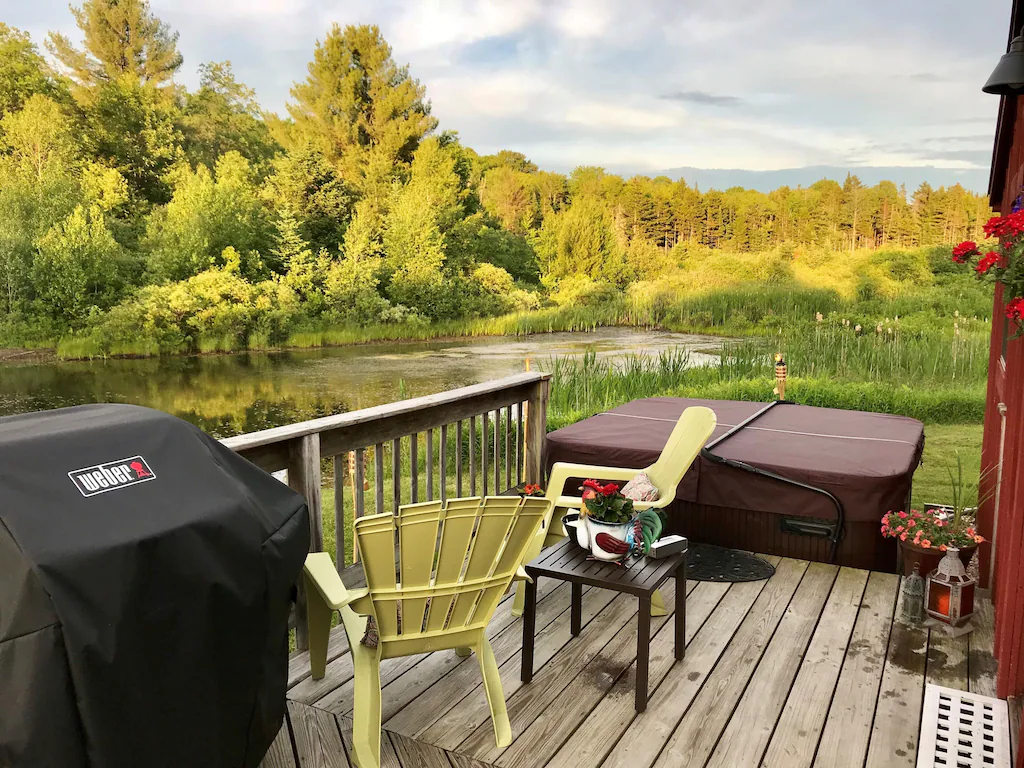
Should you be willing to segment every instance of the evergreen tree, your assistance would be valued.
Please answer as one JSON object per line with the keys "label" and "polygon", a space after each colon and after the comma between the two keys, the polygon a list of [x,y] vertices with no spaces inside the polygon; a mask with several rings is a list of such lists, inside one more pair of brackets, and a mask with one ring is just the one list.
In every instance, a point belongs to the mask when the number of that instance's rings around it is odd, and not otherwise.
{"label": "evergreen tree", "polygon": [[329,161],[336,164],[347,182],[363,192],[381,198],[387,195],[391,179],[404,174],[420,141],[436,127],[437,121],[431,115],[424,88],[409,75],[408,68],[394,63],[391,50],[376,26],[348,26],[343,29],[335,24],[325,39],[317,44],[307,79],[295,85],[291,92],[295,102],[287,107],[295,122],[296,133],[322,150]]}
{"label": "evergreen tree", "polygon": [[86,90],[117,81],[127,76],[140,83],[161,86],[167,86],[183,62],[176,46],[179,35],[152,14],[147,0],[84,0],[82,7],[70,9],[84,37],[84,49],[79,49],[62,33],[49,33],[47,48],[77,85]]}

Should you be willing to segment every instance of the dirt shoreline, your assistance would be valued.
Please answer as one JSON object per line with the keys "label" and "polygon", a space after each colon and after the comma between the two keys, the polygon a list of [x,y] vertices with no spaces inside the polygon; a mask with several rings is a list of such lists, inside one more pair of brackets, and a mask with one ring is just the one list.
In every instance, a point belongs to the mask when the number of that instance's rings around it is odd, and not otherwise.
{"label": "dirt shoreline", "polygon": [[11,348],[0,348],[0,364],[35,363],[52,361],[57,359],[55,350],[50,348],[33,349]]}

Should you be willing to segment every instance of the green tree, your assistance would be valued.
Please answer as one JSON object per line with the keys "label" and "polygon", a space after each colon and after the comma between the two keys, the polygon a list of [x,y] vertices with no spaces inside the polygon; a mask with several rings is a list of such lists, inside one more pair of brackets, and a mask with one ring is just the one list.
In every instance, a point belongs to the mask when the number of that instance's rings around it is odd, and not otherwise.
{"label": "green tree", "polygon": [[0,146],[6,145],[13,171],[40,183],[51,177],[71,175],[80,161],[80,149],[75,138],[76,127],[57,103],[47,96],[36,94],[28,98],[21,110],[9,113],[0,120]]}
{"label": "green tree", "polygon": [[264,266],[259,253],[269,251],[274,243],[273,228],[254,181],[252,169],[246,159],[233,150],[221,157],[213,173],[201,164],[194,172],[186,165],[175,170],[173,198],[166,207],[157,211],[151,219],[147,235],[147,245],[151,249],[150,272],[155,279],[182,280],[223,262],[222,253],[231,246],[242,255],[241,275],[249,280],[263,276]]}
{"label": "green tree", "polygon": [[186,95],[181,118],[181,128],[185,153],[193,165],[202,164],[212,167],[220,156],[230,151],[237,151],[259,170],[281,150],[264,121],[254,90],[235,80],[230,61],[206,63],[200,66],[200,89]]}
{"label": "green tree", "polygon": [[314,250],[327,249],[335,252],[340,246],[353,213],[356,191],[345,182],[326,158],[322,151],[307,143],[273,160],[274,172],[267,181],[263,195],[272,206],[291,210],[298,223],[301,236]]}
{"label": "green tree", "polygon": [[68,94],[66,84],[54,74],[26,33],[0,22],[0,118],[6,113],[19,111],[33,95],[43,95],[62,103],[68,103]]}
{"label": "green tree", "polygon": [[484,209],[495,218],[510,232],[521,234],[532,228],[540,210],[535,195],[535,184],[530,174],[517,170],[510,166],[502,164],[488,171],[484,176],[479,189],[480,200]]}
{"label": "green tree", "polygon": [[314,143],[332,163],[337,163],[347,181],[364,193],[386,197],[391,179],[404,174],[420,141],[436,127],[437,121],[431,115],[424,88],[409,75],[408,68],[394,63],[391,49],[376,26],[348,26],[343,29],[335,24],[324,40],[318,42],[306,81],[294,85],[291,93],[295,101],[287,108],[295,121],[297,134]]}
{"label": "green tree", "polygon": [[560,220],[553,226],[554,231],[538,240],[538,254],[541,258],[546,276],[556,280],[571,276],[584,276],[600,282],[621,283],[627,275],[624,251],[616,235],[611,215],[598,199],[585,197],[575,201],[566,211],[551,218]]}
{"label": "green tree", "polygon": [[85,142],[92,155],[105,164],[117,169],[127,180],[135,195],[151,203],[166,203],[169,198],[167,175],[174,163],[181,158],[181,136],[176,126],[177,114],[173,102],[155,88],[127,77],[99,85],[85,110]]}
{"label": "green tree", "polygon": [[82,322],[92,307],[103,309],[112,305],[118,296],[118,264],[120,260],[120,248],[104,223],[102,212],[97,208],[88,210],[79,205],[65,221],[57,225],[41,238],[32,267],[32,277],[42,311],[59,321],[74,326]]}
{"label": "green tree", "polygon": [[84,37],[84,49],[79,49],[62,33],[49,33],[47,48],[78,86],[85,89],[116,82],[128,76],[140,83],[161,86],[167,86],[183,62],[177,48],[178,35],[152,14],[147,0],[85,0],[80,8],[71,7],[71,11]]}

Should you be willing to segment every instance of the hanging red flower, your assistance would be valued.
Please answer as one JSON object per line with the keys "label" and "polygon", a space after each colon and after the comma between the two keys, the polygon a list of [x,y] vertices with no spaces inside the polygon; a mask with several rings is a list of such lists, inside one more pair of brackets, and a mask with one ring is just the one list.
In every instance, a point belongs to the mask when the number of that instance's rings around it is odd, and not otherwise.
{"label": "hanging red flower", "polygon": [[1008,302],[1006,309],[1006,315],[1009,319],[1019,321],[1024,317],[1024,297],[1017,297]]}
{"label": "hanging red flower", "polygon": [[1002,258],[998,252],[990,251],[980,258],[978,262],[975,266],[975,270],[979,275],[987,273],[991,268],[997,264],[999,264]]}
{"label": "hanging red flower", "polygon": [[954,262],[962,264],[966,262],[970,257],[978,253],[978,245],[973,241],[964,241],[952,249],[952,258]]}

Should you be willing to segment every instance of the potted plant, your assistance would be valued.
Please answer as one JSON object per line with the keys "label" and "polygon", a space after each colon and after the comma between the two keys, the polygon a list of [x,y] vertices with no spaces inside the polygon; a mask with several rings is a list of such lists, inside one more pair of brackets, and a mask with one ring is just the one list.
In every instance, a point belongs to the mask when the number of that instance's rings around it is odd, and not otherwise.
{"label": "potted plant", "polygon": [[901,549],[904,575],[911,575],[916,563],[922,576],[934,571],[947,549],[957,549],[959,558],[967,568],[978,545],[986,540],[976,531],[974,512],[977,508],[964,506],[968,491],[963,481],[962,464],[958,453],[956,475],[947,467],[950,477],[953,503],[949,505],[927,505],[923,512],[917,510],[889,512],[881,519],[881,534],[888,538],[896,538]]}
{"label": "potted plant", "polygon": [[959,264],[969,264],[980,279],[1001,283],[1004,287],[1005,313],[1014,326],[1014,339],[1024,334],[1024,211],[1019,197],[1008,215],[991,217],[984,226],[984,231],[989,241],[980,246],[975,241],[964,241],[952,249],[952,260]]}
{"label": "potted plant", "polygon": [[581,522],[586,526],[587,540],[593,556],[598,559],[610,561],[621,559],[629,550],[627,536],[633,527],[634,509],[632,501],[621,494],[619,485],[615,483],[602,484],[595,480],[589,479],[583,483]]}

